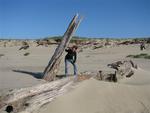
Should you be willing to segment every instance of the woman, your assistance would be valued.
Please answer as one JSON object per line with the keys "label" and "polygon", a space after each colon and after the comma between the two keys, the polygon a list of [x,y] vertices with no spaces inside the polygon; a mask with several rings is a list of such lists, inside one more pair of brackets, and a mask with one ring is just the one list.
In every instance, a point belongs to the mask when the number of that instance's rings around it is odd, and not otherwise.
{"label": "woman", "polygon": [[67,55],[65,57],[65,75],[68,76],[68,63],[71,63],[73,65],[74,71],[74,75],[77,76],[77,68],[76,64],[77,54],[76,49],[77,51],[77,46],[74,46],[65,50],[67,53]]}

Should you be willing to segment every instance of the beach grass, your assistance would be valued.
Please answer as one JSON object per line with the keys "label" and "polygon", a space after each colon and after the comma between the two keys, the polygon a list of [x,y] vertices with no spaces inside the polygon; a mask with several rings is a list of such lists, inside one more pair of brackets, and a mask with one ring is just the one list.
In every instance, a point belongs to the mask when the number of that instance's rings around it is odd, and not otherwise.
{"label": "beach grass", "polygon": [[133,55],[129,55],[125,57],[135,58],[139,58],[150,59],[150,55],[149,55],[146,53],[140,53],[142,54]]}

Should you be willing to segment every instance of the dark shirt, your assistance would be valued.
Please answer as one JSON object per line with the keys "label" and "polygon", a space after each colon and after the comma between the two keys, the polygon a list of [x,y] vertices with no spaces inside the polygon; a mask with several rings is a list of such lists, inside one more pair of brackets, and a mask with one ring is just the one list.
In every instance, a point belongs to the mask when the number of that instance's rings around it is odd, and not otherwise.
{"label": "dark shirt", "polygon": [[71,49],[67,49],[64,51],[68,52],[66,56],[65,55],[65,59],[69,59],[73,60],[74,64],[76,61],[77,53],[72,51]]}

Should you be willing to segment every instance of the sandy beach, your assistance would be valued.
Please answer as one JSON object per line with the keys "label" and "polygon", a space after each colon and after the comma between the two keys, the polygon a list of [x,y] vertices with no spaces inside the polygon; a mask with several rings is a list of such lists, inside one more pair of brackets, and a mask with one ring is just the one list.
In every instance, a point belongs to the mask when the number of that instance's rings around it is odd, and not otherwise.
{"label": "sandy beach", "polygon": [[67,0],[0,0],[0,113],[150,113],[150,29],[150,0]]}
{"label": "sandy beach", "polygon": [[[124,79],[120,80],[116,83],[110,82],[100,81],[93,78],[83,81],[74,86],[74,89],[67,93],[63,95],[59,96],[51,102],[43,106],[37,111],[34,113],[96,113],[149,113],[150,111],[150,66],[150,59],[140,59],[126,58],[127,55],[145,53],[150,54],[150,49],[148,49],[141,51],[138,44],[134,44],[132,45],[122,45],[114,47],[108,47],[110,48],[105,47],[94,50],[90,48],[83,49],[83,51],[78,53],[77,63],[78,69],[78,73],[86,72],[96,72],[100,70],[107,70],[105,71],[112,70],[106,66],[107,64],[112,63],[116,61],[123,60],[131,60],[138,65],[138,69],[134,69],[134,75],[129,78]],[[1,95],[10,90],[22,88],[26,88],[32,86],[36,86],[36,85],[45,83],[47,82],[37,77],[42,74],[50,59],[54,52],[57,45],[49,45],[48,47],[40,46],[37,47],[32,45],[29,49],[20,51],[18,50],[20,46],[8,47],[0,47],[0,54],[4,54],[0,58],[0,89]],[[63,57],[58,75],[64,75],[64,55]],[[71,64],[69,72],[71,75],[73,72]],[[23,56],[26,52],[31,53],[27,56]],[[5,113],[5,111],[2,112]]]}

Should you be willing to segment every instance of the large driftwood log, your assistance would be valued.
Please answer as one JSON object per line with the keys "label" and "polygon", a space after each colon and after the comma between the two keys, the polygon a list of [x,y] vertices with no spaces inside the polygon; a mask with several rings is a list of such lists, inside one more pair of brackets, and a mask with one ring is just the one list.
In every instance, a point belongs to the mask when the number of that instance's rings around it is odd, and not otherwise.
{"label": "large driftwood log", "polygon": [[81,19],[79,19],[78,15],[75,15],[72,20],[71,23],[70,23],[68,28],[64,35],[62,40],[61,42],[56,49],[52,57],[44,71],[44,75],[43,78],[48,81],[52,81],[54,80],[59,68],[62,55],[65,49],[68,45],[71,39],[73,34],[77,28],[81,21]]}
{"label": "large driftwood log", "polygon": [[40,84],[36,86],[25,88],[13,90],[12,91],[7,93],[3,98],[0,98],[0,113],[4,111],[8,106],[12,106],[13,108],[14,113],[32,113],[32,112],[37,110],[45,104],[48,103],[58,96],[62,94],[71,89],[74,84],[73,78],[68,78],[70,77],[63,79],[55,81],[42,84]]}
{"label": "large driftwood log", "polygon": [[120,79],[131,77],[134,73],[134,70],[132,69],[137,69],[137,65],[132,62],[134,61],[128,60],[130,61],[126,60],[128,61],[119,61],[106,65],[109,67],[115,69],[115,71],[111,72],[104,71],[100,70],[97,75],[96,78],[96,79],[105,81],[116,82]]}

